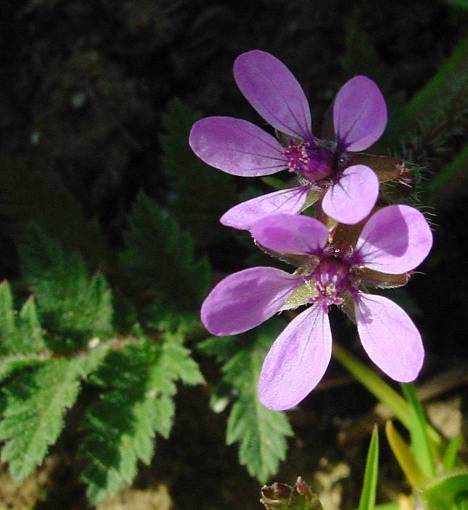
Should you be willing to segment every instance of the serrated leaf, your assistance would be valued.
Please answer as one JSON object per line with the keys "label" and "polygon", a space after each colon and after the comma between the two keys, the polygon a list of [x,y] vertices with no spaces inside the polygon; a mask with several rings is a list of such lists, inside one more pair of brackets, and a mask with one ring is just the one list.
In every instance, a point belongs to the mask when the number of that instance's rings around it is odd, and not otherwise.
{"label": "serrated leaf", "polygon": [[50,360],[36,367],[24,369],[15,373],[11,381],[3,390],[4,407],[2,420],[0,424],[0,439],[5,441],[1,454],[2,461],[8,462],[11,475],[17,480],[22,480],[32,472],[43,460],[50,445],[54,444],[61,432],[64,425],[64,414],[76,401],[79,390],[80,372],[77,368],[74,361],[58,360]]}
{"label": "serrated leaf", "polygon": [[46,350],[46,347],[38,317],[34,299],[31,297],[26,301],[18,314],[13,306],[13,299],[10,287],[8,282],[5,281],[0,284],[0,355],[9,355],[34,354]]}
{"label": "serrated leaf", "polygon": [[31,225],[27,232],[26,238],[20,249],[24,279],[33,292],[43,320],[52,334],[52,339],[57,334],[64,338],[60,338],[54,348],[59,350],[74,346],[75,342],[82,343],[92,337],[107,337],[112,331],[112,312],[111,293],[103,276],[99,272],[90,277],[83,258],[76,252],[69,253],[64,251],[57,241],[51,238],[37,226]]}
{"label": "serrated leaf", "polygon": [[[130,483],[136,475],[138,459],[148,464],[153,456],[155,428],[150,419],[157,413],[152,409],[162,388],[150,388],[151,371],[157,360],[157,349],[147,341],[140,344],[129,345],[121,351],[109,353],[101,369],[90,379],[105,390],[101,395],[100,401],[89,409],[86,416],[85,427],[88,431],[80,450],[80,455],[85,459],[87,466],[82,475],[82,480],[86,483],[88,496],[91,501],[98,502],[116,493],[126,484]],[[164,391],[172,391],[172,384],[168,384]]]}
{"label": "serrated leaf", "polygon": [[230,413],[227,426],[226,441],[228,445],[239,442],[239,460],[241,464],[245,465],[250,475],[256,478],[263,484],[272,474],[277,473],[279,462],[285,459],[287,447],[286,437],[292,436],[292,430],[285,415],[268,410],[258,400],[254,394],[245,396],[240,396],[233,406]]}
{"label": "serrated leaf", "polygon": [[167,334],[157,345],[145,340],[135,344],[129,344],[120,351],[110,352],[99,371],[92,376],[91,380],[102,388],[103,392],[99,401],[88,410],[85,423],[88,433],[80,451],[87,464],[82,477],[87,486],[87,494],[91,501],[98,502],[115,494],[127,484],[131,483],[137,472],[138,460],[148,465],[153,457],[156,432],[167,439],[171,430],[175,411],[172,397],[176,391],[175,381],[180,380],[189,384],[195,384],[203,380],[195,362],[190,359],[189,352],[182,344],[182,339]]}
{"label": "serrated leaf", "polygon": [[161,350],[159,362],[163,365],[166,372],[173,380],[179,380],[185,384],[190,385],[195,385],[203,383],[204,379],[196,362],[190,356],[190,352],[183,344],[183,338],[180,334],[174,333],[165,333],[164,340],[161,345]]}
{"label": "serrated leaf", "polygon": [[179,332],[185,335],[190,336],[194,335],[197,336],[204,330],[200,320],[199,310],[193,311],[178,311],[167,309],[161,304],[154,303],[144,308],[141,317],[141,321],[147,328],[165,332]]}
{"label": "serrated leaf", "polygon": [[[280,460],[284,460],[287,449],[287,437],[292,435],[292,430],[285,414],[268,410],[257,399],[257,380],[263,360],[268,349],[284,325],[281,320],[273,320],[257,329],[243,341],[238,337],[228,337],[217,339],[209,339],[202,344],[201,350],[214,355],[221,360],[229,360],[221,367],[224,375],[221,384],[230,386],[239,396],[231,408],[228,420],[226,438],[227,444],[239,443],[239,460],[241,464],[245,465],[250,475],[257,478],[262,484],[273,474],[277,472]],[[237,347],[234,355],[233,347]]]}
{"label": "serrated leaf", "polygon": [[225,230],[219,223],[219,217],[230,207],[238,201],[235,192],[235,179],[228,175],[203,163],[191,150],[188,143],[190,130],[195,121],[203,117],[200,113],[192,110],[178,99],[174,99],[168,103],[167,109],[162,118],[162,132],[160,140],[163,153],[162,160],[162,169],[169,184],[170,192],[168,197],[170,208],[180,224],[186,227],[198,244],[205,246],[212,243],[225,235]]}
{"label": "serrated leaf", "polygon": [[123,261],[133,285],[142,289],[158,302],[164,302],[165,308],[180,311],[188,311],[196,309],[207,292],[210,276],[209,266],[207,260],[203,258],[197,259],[194,254],[193,242],[189,234],[182,231],[174,218],[145,195],[140,192],[133,206],[129,219],[129,230],[125,237],[127,248],[123,256]]}
{"label": "serrated leaf", "polygon": [[371,439],[368,450],[363,485],[361,492],[358,510],[375,510],[375,503],[377,486],[378,474],[379,452],[379,441],[378,430],[376,426],[374,426]]}
{"label": "serrated leaf", "polygon": [[227,336],[225,337],[210,337],[201,342],[197,346],[197,350],[204,354],[215,357],[218,362],[224,362],[232,358],[243,346],[238,336]]}
{"label": "serrated leaf", "polygon": [[9,283],[7,281],[3,281],[0,285],[0,324],[1,352],[9,352],[13,349],[16,336],[15,314],[13,310],[13,299]]}

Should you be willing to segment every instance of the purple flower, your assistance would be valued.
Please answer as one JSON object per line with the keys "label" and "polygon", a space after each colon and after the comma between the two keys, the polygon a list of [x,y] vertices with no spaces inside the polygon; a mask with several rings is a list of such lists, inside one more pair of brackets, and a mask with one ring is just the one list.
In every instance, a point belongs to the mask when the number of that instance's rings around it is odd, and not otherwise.
{"label": "purple flower", "polygon": [[334,140],[322,140],[312,135],[309,105],[302,88],[287,67],[271,54],[257,49],[239,55],[234,64],[234,77],[242,93],[258,113],[277,130],[290,136],[288,147],[283,147],[276,138],[249,122],[241,119],[218,116],[202,119],[193,125],[190,136],[190,145],[197,156],[210,165],[234,175],[251,177],[270,175],[285,169],[297,174],[304,185],[262,196],[237,205],[220,218],[222,223],[235,228],[248,229],[257,220],[273,212],[296,214],[304,208],[309,192],[313,190],[324,193],[322,207],[325,213],[340,223],[355,224],[365,218],[371,211],[378,197],[378,177],[367,164],[353,164],[353,152],[366,150],[380,137],[386,127],[387,115],[385,101],[377,85],[366,76],[357,76],[348,81],[338,92],[333,107]]}
{"label": "purple flower", "polygon": [[255,327],[282,310],[294,308],[306,304],[312,305],[295,317],[275,341],[265,359],[259,381],[259,399],[267,408],[284,411],[303,400],[322,378],[331,357],[331,334],[328,316],[329,305],[338,305],[355,318],[362,345],[373,362],[395,381],[408,382],[415,379],[423,363],[424,351],[420,335],[416,327],[406,313],[388,298],[361,291],[361,286],[387,287],[406,284],[409,272],[417,267],[428,254],[432,245],[432,235],[428,223],[419,211],[406,205],[392,205],[381,209],[371,216],[354,241],[350,243],[336,230],[331,233],[322,223],[311,217],[277,214],[259,220],[251,229],[252,236],[261,247],[280,256],[300,260],[300,267],[293,275],[270,267],[254,267],[230,275],[215,286],[202,305],[201,318],[207,329],[214,335],[228,335],[241,333]]}

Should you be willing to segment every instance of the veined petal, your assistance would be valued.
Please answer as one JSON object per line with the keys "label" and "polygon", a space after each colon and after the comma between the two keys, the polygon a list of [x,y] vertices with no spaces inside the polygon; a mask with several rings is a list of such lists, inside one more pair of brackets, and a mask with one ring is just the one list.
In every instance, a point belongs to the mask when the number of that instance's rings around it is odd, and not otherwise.
{"label": "veined petal", "polygon": [[301,283],[302,279],[275,268],[267,267],[254,267],[230,275],[217,284],[202,304],[201,313],[202,322],[210,333],[220,336],[238,334],[253,328],[265,321],[279,311],[283,304]]}
{"label": "veined petal", "polygon": [[355,315],[360,338],[363,346],[372,361],[391,378],[400,382],[410,382],[416,378],[422,366],[424,358],[424,349],[419,331],[404,310],[390,300],[381,296],[359,293],[355,303]]}
{"label": "veined petal", "polygon": [[375,204],[378,197],[379,187],[378,179],[374,172],[368,167],[363,165],[355,165],[347,168],[343,171],[338,181],[332,184],[324,196],[322,203],[322,208],[325,213],[332,218],[341,223],[348,224],[356,224],[365,218],[371,211]]}
{"label": "veined petal", "polygon": [[332,340],[328,316],[319,303],[298,315],[285,329],[274,342],[263,363],[259,380],[258,393],[260,402],[267,408],[277,411],[288,409],[296,405],[307,396],[322,378],[330,361]]}
{"label": "veined petal", "polygon": [[263,195],[238,204],[230,209],[221,217],[220,221],[223,225],[234,228],[244,230],[249,230],[256,221],[270,214],[281,213],[296,214],[300,212],[305,204],[310,186],[303,186],[286,189]]}
{"label": "veined petal", "polygon": [[364,76],[356,76],[344,84],[337,94],[334,102],[333,113],[335,132],[338,144],[343,150],[354,151],[365,150],[381,137],[387,123],[387,110],[384,97],[375,82]]}
{"label": "veined petal", "polygon": [[423,214],[416,209],[406,205],[391,205],[379,210],[368,220],[361,233],[357,243],[355,252],[356,262],[376,271],[392,274],[400,274],[411,270],[418,266],[427,256],[432,246],[432,232]]}
{"label": "veined petal", "polygon": [[254,224],[251,230],[252,235],[257,242],[266,248],[275,252],[289,254],[317,254],[321,252],[327,243],[329,232],[326,226],[316,219],[306,216],[295,216],[287,214],[272,214],[260,220]]}
{"label": "veined petal", "polygon": [[309,105],[303,90],[293,75],[285,65],[271,54],[260,50],[252,50],[239,55],[234,64],[234,77],[239,88],[245,97],[257,112],[271,125],[283,133],[306,140],[311,139],[311,119]]}
{"label": "veined petal", "polygon": [[282,154],[283,148],[275,138],[255,125],[245,120],[228,117],[217,116],[201,119],[195,123],[190,131],[189,143],[195,154],[206,163],[232,175],[252,177],[272,174],[287,168],[287,158]]}

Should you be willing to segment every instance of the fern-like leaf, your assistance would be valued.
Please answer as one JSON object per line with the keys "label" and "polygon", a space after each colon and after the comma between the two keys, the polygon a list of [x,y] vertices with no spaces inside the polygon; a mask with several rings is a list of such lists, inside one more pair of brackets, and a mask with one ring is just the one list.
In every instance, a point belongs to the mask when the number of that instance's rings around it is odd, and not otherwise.
{"label": "fern-like leaf", "polygon": [[126,267],[133,284],[144,289],[157,300],[164,303],[165,307],[180,311],[192,310],[197,307],[207,291],[210,275],[209,267],[206,259],[195,259],[192,237],[181,230],[175,219],[170,216],[168,212],[161,209],[150,199],[141,192],[137,198],[132,210],[129,220],[129,230],[126,236],[127,249],[123,258]]}
{"label": "fern-like leaf", "polygon": [[2,461],[8,462],[11,475],[17,480],[22,480],[27,476],[42,462],[50,445],[54,444],[63,429],[65,411],[75,403],[79,391],[80,379],[83,374],[80,358],[71,361],[63,360],[51,360],[34,367],[15,371],[11,376],[10,383],[3,389],[3,418],[0,424],[0,440],[5,441],[1,454]]}
{"label": "fern-like leaf", "polygon": [[64,349],[75,346],[77,342],[81,344],[93,337],[106,337],[112,332],[112,314],[111,293],[104,278],[99,272],[90,277],[82,256],[75,252],[69,253],[63,250],[59,243],[45,234],[37,225],[31,225],[27,232],[26,239],[20,250],[24,279],[34,293],[41,316],[49,331],[52,338],[58,334],[62,337],[54,347],[58,349]]}
{"label": "fern-like leaf", "polygon": [[132,482],[136,474],[138,459],[146,464],[150,463],[154,453],[155,437],[157,433],[167,438],[172,427],[174,412],[174,405],[172,397],[176,391],[175,381],[179,379],[189,384],[201,382],[202,378],[195,363],[190,359],[188,350],[183,347],[180,338],[165,336],[157,346],[147,340],[126,346],[123,350],[110,353],[105,362],[92,380],[103,389],[99,402],[90,408],[87,414],[85,426],[89,431],[81,450],[81,454],[88,464],[81,477],[86,484],[89,499],[94,502],[99,502],[113,495],[126,485]]}
{"label": "fern-like leaf", "polygon": [[9,355],[34,354],[46,350],[46,347],[38,317],[34,299],[31,297],[26,301],[18,314],[14,308],[13,303],[13,299],[9,283],[5,281],[0,284],[0,364],[2,361],[2,356]]}

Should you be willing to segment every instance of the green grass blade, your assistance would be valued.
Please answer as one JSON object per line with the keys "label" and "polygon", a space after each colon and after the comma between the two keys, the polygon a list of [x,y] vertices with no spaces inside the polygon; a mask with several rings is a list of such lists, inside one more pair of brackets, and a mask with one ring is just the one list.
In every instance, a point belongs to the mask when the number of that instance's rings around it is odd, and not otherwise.
{"label": "green grass blade", "polygon": [[444,470],[448,471],[452,470],[455,466],[456,461],[458,452],[463,441],[463,436],[460,434],[451,439],[443,455],[443,462]]}
{"label": "green grass blade", "polygon": [[421,469],[428,478],[432,478],[435,474],[435,464],[434,453],[428,437],[428,424],[421,404],[418,399],[413,384],[402,384],[401,386],[409,405],[411,418],[409,432],[410,430],[411,443],[412,449],[416,460]]}
{"label": "green grass blade", "polygon": [[394,427],[392,422],[388,421],[386,424],[385,431],[388,442],[394,455],[411,486],[416,490],[423,486],[427,480],[427,479],[417,463],[416,460],[409,447]]}
{"label": "green grass blade", "polygon": [[374,510],[375,506],[376,492],[378,476],[379,448],[379,440],[377,427],[374,424],[374,427],[368,451],[363,483],[358,510]]}

